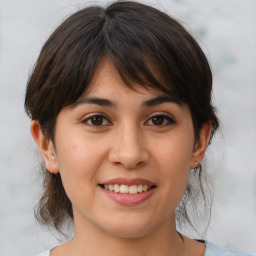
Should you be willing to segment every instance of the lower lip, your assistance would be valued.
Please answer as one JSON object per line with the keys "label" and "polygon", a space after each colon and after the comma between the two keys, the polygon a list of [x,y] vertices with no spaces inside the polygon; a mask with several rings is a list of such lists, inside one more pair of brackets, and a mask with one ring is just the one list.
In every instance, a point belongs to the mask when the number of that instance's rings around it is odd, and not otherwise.
{"label": "lower lip", "polygon": [[150,198],[155,191],[156,188],[153,188],[145,192],[137,193],[139,194],[124,194],[118,193],[101,188],[106,195],[111,199],[117,203],[122,205],[129,206],[136,205],[141,203]]}

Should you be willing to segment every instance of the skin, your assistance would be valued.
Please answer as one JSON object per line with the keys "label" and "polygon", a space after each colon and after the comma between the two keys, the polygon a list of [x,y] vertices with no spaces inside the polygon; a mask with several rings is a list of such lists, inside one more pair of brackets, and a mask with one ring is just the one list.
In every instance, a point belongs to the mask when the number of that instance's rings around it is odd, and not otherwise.
{"label": "skin", "polygon": [[[57,118],[55,134],[55,145],[44,136],[37,121],[33,121],[31,125],[31,132],[40,150],[47,169],[54,173],[60,172],[65,190],[72,203],[74,215],[75,234],[71,240],[57,247],[51,251],[51,256],[64,255],[145,255],[149,256],[154,255],[186,255],[182,242],[176,231],[175,222],[175,209],[178,205],[186,188],[190,169],[195,167],[195,162],[200,163],[203,159],[210,135],[211,123],[204,123],[199,138],[196,142],[190,111],[187,105],[173,102],[164,102],[150,106],[144,103],[163,94],[161,92],[151,91],[134,84],[137,90],[132,90],[125,86],[116,71],[107,59],[103,59],[94,75],[89,90],[85,92],[75,105],[69,106],[62,109]],[[120,205],[108,197],[98,185],[116,177],[135,178],[141,178],[151,181],[157,186],[150,198],[140,204],[129,206]],[[204,255],[205,245],[185,237],[185,246],[190,255]],[[88,103],[88,98],[104,98],[112,103],[104,106],[92,102]],[[98,121],[94,123],[91,118],[98,115]],[[156,121],[151,118],[156,115],[160,118]]]}

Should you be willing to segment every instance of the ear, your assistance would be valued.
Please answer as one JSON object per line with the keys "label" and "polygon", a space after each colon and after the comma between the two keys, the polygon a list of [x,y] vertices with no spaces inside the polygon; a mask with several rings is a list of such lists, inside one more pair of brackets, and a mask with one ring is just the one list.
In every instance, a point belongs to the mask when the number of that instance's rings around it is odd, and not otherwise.
{"label": "ear", "polygon": [[30,127],[31,133],[40,151],[44,161],[46,168],[46,169],[52,173],[57,174],[59,171],[57,163],[56,153],[54,147],[53,142],[44,135],[38,122],[39,121],[33,120]]}
{"label": "ear", "polygon": [[201,162],[203,159],[210,139],[212,125],[211,121],[209,121],[205,123],[202,126],[199,137],[195,143],[190,166],[192,170],[193,169],[197,166],[195,163],[201,163]]}

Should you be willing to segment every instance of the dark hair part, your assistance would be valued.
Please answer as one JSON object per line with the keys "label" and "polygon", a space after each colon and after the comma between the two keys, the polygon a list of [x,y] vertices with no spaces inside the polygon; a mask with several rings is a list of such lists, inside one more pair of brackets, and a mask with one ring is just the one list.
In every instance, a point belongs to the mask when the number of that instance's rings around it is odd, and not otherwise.
{"label": "dark hair part", "polygon": [[[54,131],[57,116],[62,108],[76,102],[87,89],[100,61],[105,57],[111,62],[126,85],[132,88],[132,84],[136,83],[146,88],[159,90],[166,94],[171,95],[179,102],[187,104],[190,108],[196,139],[198,138],[202,124],[211,120],[212,125],[211,138],[220,125],[211,102],[212,82],[211,70],[203,52],[195,40],[177,21],[161,11],[139,3],[124,1],[111,3],[106,9],[98,6],[93,6],[82,9],[69,17],[54,31],[43,47],[27,85],[25,100],[25,108],[28,115],[32,120],[37,120],[44,134],[54,142]],[[39,203],[37,215],[43,224],[53,225],[58,231],[66,219],[73,219],[72,206],[64,190],[60,175],[53,175],[44,169],[44,193]],[[185,205],[179,211],[179,215],[188,216]],[[190,183],[186,192],[191,191]]]}

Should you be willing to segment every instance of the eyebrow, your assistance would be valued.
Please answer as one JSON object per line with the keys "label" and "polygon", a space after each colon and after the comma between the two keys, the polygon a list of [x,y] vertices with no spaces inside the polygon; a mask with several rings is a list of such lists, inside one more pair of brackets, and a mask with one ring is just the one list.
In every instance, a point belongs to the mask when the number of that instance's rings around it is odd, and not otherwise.
{"label": "eyebrow", "polygon": [[[95,97],[85,97],[87,98],[83,98],[73,104],[72,108],[74,108],[82,104],[94,104],[107,107],[112,107],[116,108],[117,106],[118,105],[114,102],[108,99]],[[176,97],[167,95],[160,95],[162,96],[157,96],[148,100],[144,101],[142,104],[142,108],[148,107],[152,107],[158,105],[169,102],[174,103],[175,103],[181,106],[182,105],[181,103]]]}
{"label": "eyebrow", "polygon": [[87,98],[83,98],[80,100],[74,103],[72,107],[73,108],[77,107],[78,105],[85,104],[94,104],[102,106],[111,107],[116,107],[116,104],[113,102],[107,99],[94,97],[90,98],[89,97]]}
{"label": "eyebrow", "polygon": [[142,107],[150,107],[158,105],[169,102],[171,103],[175,103],[181,106],[181,101],[179,101],[176,97],[167,95],[161,95],[156,97],[155,97],[151,99],[147,100],[146,101],[142,103]]}

